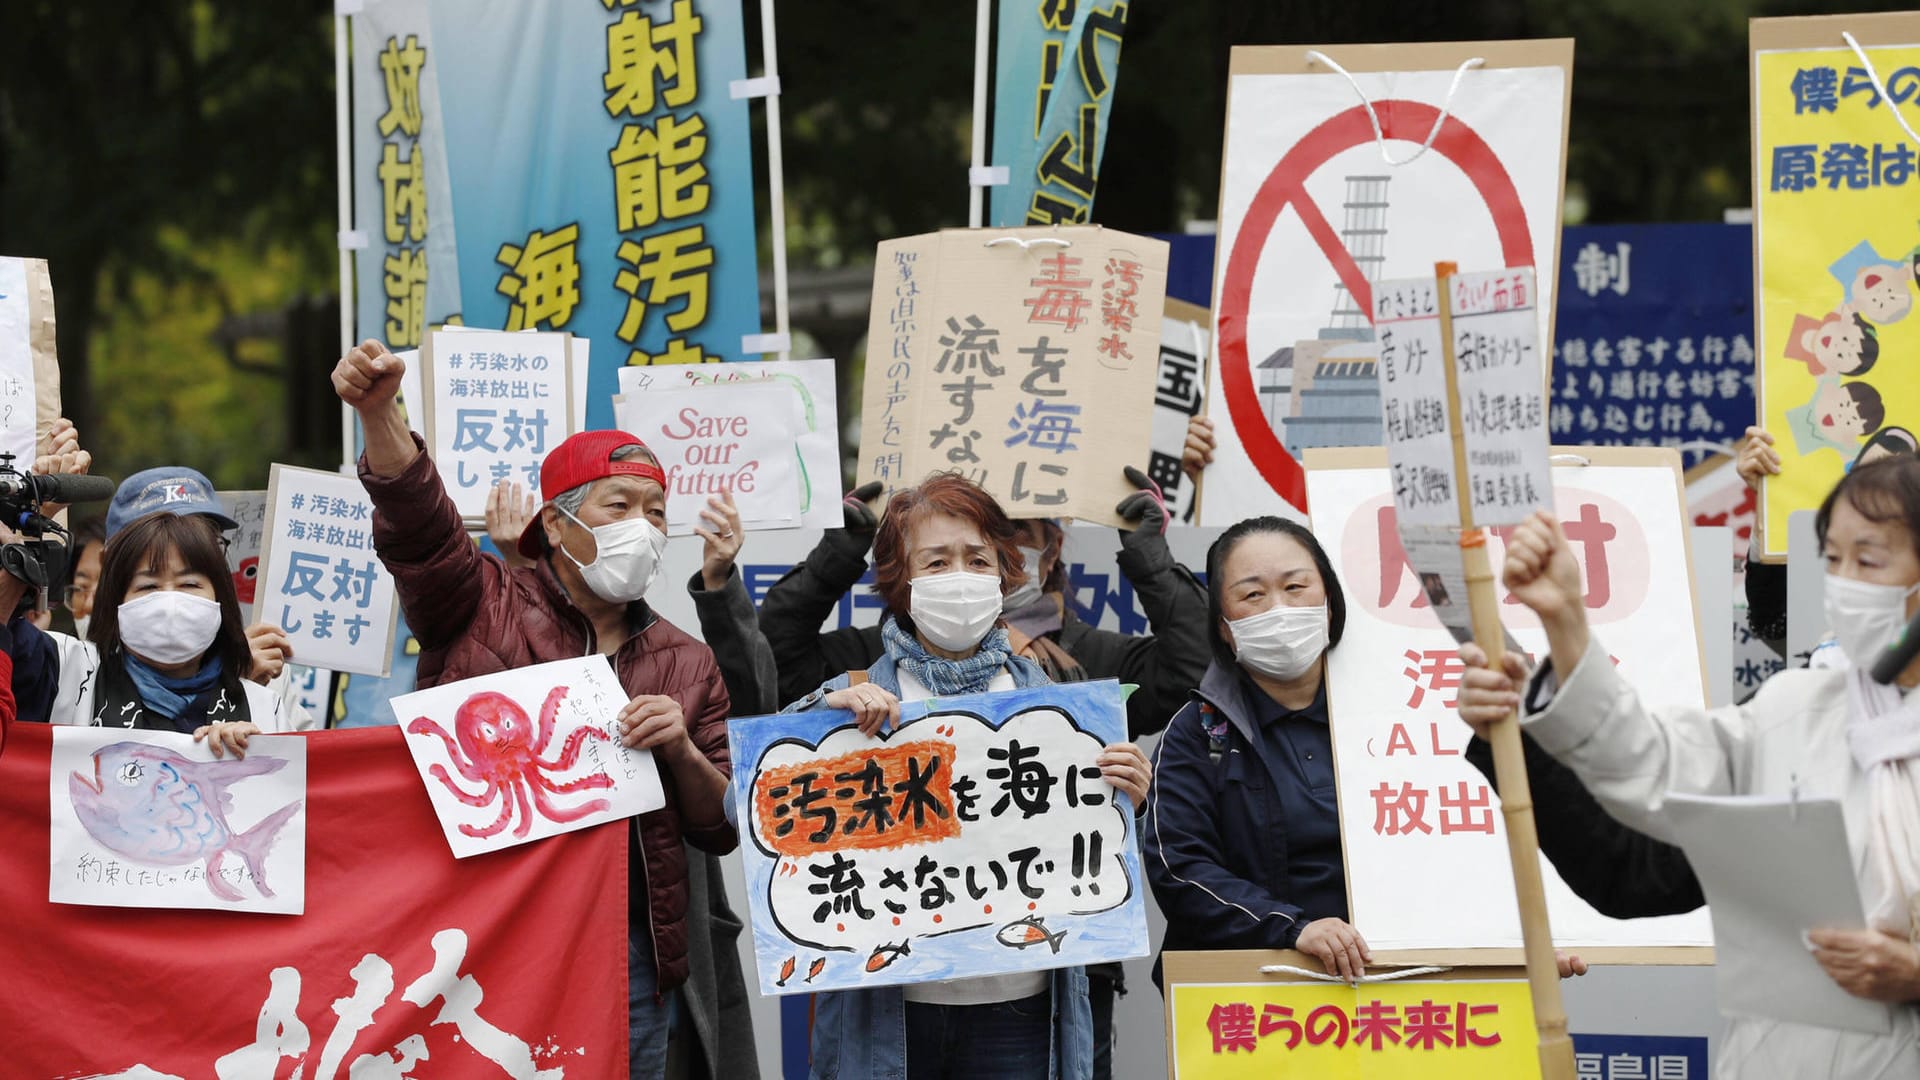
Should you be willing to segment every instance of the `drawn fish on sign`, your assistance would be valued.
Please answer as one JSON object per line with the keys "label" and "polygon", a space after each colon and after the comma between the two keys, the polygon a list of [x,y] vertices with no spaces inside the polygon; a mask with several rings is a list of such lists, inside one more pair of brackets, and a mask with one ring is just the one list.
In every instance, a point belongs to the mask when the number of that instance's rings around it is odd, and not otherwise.
{"label": "drawn fish on sign", "polygon": [[826,958],[822,957],[814,961],[810,966],[807,977],[803,981],[810,984],[823,970],[826,964]]}
{"label": "drawn fish on sign", "polygon": [[785,986],[787,981],[794,974],[797,958],[796,956],[791,956],[781,965],[779,978],[776,982],[776,986]]}
{"label": "drawn fish on sign", "polygon": [[903,956],[910,955],[909,943],[905,941],[897,945],[878,945],[865,963],[865,972],[872,973],[881,971]]}
{"label": "drawn fish on sign", "polygon": [[271,774],[285,766],[285,759],[256,756],[238,760],[194,761],[159,747],[134,741],[107,745],[92,754],[93,774],[69,773],[69,793],[73,808],[86,832],[99,844],[129,860],[148,866],[183,866],[204,861],[206,884],[219,899],[238,902],[244,897],[219,875],[221,861],[231,852],[243,861],[262,897],[275,896],[265,879],[264,864],[281,828],[300,810],[304,800],[297,800],[273,812],[244,833],[235,833],[227,819],[234,806],[228,789],[244,779]]}
{"label": "drawn fish on sign", "polygon": [[1041,918],[1030,915],[1003,926],[996,934],[996,940],[1004,946],[1016,949],[1024,949],[1044,942],[1050,946],[1053,953],[1058,954],[1063,940],[1067,935],[1067,931],[1049,932]]}

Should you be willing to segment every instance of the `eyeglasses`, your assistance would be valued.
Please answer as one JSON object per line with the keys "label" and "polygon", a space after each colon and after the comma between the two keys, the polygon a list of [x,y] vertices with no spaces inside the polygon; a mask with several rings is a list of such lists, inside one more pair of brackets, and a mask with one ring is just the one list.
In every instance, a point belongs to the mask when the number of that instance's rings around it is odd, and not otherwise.
{"label": "eyeglasses", "polygon": [[82,585],[76,584],[65,587],[60,592],[60,598],[63,605],[71,610],[77,602],[90,603],[96,591],[95,585],[91,584]]}

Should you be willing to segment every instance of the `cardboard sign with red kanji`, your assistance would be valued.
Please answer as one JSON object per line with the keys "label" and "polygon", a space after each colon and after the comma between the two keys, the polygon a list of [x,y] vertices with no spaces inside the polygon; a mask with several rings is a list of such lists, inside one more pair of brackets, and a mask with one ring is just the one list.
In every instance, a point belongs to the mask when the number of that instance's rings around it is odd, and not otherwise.
{"label": "cardboard sign with red kanji", "polygon": [[941,471],[955,471],[985,487],[1015,517],[1067,517],[1120,525],[1114,506],[1135,489],[1122,473],[1125,465],[1148,469],[1168,247],[1164,242],[1091,226],[979,231],[951,230],[879,244],[864,385],[859,481],[880,480],[889,494]]}

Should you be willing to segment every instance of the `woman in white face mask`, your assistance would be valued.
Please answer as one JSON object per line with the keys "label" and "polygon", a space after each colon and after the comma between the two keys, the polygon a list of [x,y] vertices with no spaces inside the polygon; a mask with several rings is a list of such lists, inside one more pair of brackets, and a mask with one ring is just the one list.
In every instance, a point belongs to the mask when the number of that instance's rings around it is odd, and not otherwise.
{"label": "woman in white face mask", "polygon": [[[120,529],[102,556],[85,640],[13,626],[12,655],[16,665],[57,671],[50,710],[27,709],[56,723],[179,731],[207,741],[216,755],[243,756],[250,734],[292,730],[278,697],[250,678],[253,661],[231,574],[217,536],[200,521],[162,511],[149,514]],[[10,575],[0,574],[0,606],[16,599],[25,586]]]}
{"label": "woman in white face mask", "polygon": [[[857,684],[842,674],[786,709],[833,708],[851,710],[869,736],[899,721],[899,702],[1044,685],[1050,681],[1038,665],[1012,653],[1001,618],[1003,599],[1026,581],[1014,526],[990,494],[958,475],[942,474],[895,494],[874,539],[876,589],[888,605],[882,624],[886,651]],[[1093,1039],[1085,968],[1069,968],[817,995],[812,1044],[814,1073],[851,1079],[884,1076],[923,1078],[988,1076],[1028,1080],[1091,1075]],[[1151,769],[1143,753],[1130,742],[1107,745],[1098,760],[1107,782],[1139,804],[1147,794]]]}
{"label": "woman in white face mask", "polygon": [[[1542,512],[1514,531],[1502,576],[1513,595],[1541,617],[1552,657],[1532,679],[1511,653],[1505,672],[1492,672],[1477,651],[1462,650],[1468,667],[1459,701],[1462,718],[1479,728],[1521,707],[1527,732],[1572,770],[1619,821],[1659,839],[1674,839],[1663,809],[1667,793],[1776,795],[1840,800],[1867,926],[1807,928],[1812,956],[1841,990],[1886,1005],[1891,1033],[1880,1035],[1735,1015],[1717,1049],[1716,1075],[1751,1077],[1920,1077],[1920,831],[1920,661],[1909,661],[1883,685],[1870,672],[1920,609],[1920,459],[1899,455],[1853,468],[1829,495],[1815,521],[1827,565],[1826,608],[1836,639],[1851,661],[1847,670],[1788,670],[1775,674],[1746,705],[1714,709],[1648,709],[1587,624],[1582,574],[1557,521]],[[1781,867],[1781,882],[1790,884],[1791,868]]]}
{"label": "woman in white face mask", "polygon": [[1360,934],[1348,922],[1324,678],[1325,652],[1339,642],[1346,616],[1343,592],[1322,547],[1307,529],[1278,517],[1242,520],[1222,534],[1209,552],[1208,566],[1215,659],[1186,706],[1169,724],[1155,757],[1156,780],[1143,829],[1143,863],[1169,926],[1163,949],[1296,948],[1319,959],[1328,972],[1350,979],[1362,973],[1370,954]]}

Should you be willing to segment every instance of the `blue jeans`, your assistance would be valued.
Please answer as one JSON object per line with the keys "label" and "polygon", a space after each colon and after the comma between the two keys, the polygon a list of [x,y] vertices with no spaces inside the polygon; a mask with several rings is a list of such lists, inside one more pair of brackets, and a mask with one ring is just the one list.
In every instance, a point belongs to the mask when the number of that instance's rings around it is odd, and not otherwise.
{"label": "blue jeans", "polygon": [[669,991],[656,1002],[657,977],[652,950],[651,936],[642,928],[638,934],[630,927],[629,943],[629,1080],[661,1080],[665,1071],[669,1036],[678,1010],[678,989]]}
{"label": "blue jeans", "polygon": [[1028,998],[978,1006],[948,1006],[910,1002],[905,1006],[908,1080],[977,1080],[987,1076],[1000,1080],[1048,1080],[1051,1070],[1052,1004],[1050,990]]}

